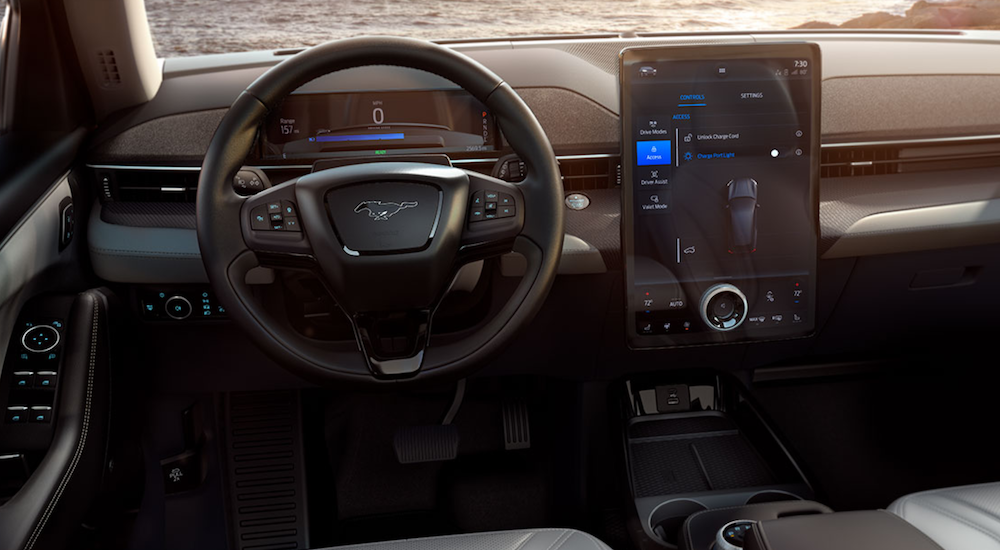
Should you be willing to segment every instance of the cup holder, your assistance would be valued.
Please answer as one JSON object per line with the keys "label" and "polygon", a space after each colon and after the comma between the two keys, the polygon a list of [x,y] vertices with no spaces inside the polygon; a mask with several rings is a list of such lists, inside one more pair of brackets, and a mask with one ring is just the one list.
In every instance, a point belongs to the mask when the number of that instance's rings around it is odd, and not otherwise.
{"label": "cup holder", "polygon": [[679,535],[685,520],[691,515],[709,509],[704,505],[691,499],[677,499],[667,501],[657,506],[649,516],[649,528],[655,536],[657,541],[669,548],[677,548]]}
{"label": "cup holder", "polygon": [[767,490],[755,493],[746,500],[745,505],[759,504],[766,503],[799,500],[803,500],[802,498],[794,494],[788,492],[777,490]]}

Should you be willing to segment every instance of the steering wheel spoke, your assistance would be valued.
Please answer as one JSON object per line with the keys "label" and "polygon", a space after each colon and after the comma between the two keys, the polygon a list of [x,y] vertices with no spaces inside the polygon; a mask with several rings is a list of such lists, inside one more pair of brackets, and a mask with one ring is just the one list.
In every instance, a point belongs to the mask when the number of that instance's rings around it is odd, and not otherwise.
{"label": "steering wheel spoke", "polygon": [[427,309],[395,312],[359,313],[352,316],[360,347],[365,355],[370,370],[377,378],[395,378],[412,376],[420,370],[430,333],[432,311]]}
{"label": "steering wheel spoke", "polygon": [[469,203],[460,251],[459,262],[465,263],[500,255],[511,251],[517,236],[523,231],[526,206],[525,196],[517,185],[472,171],[466,171],[469,178]]}
{"label": "steering wheel spoke", "polygon": [[296,191],[297,179],[266,190],[245,200],[241,208],[240,221],[242,234],[247,247],[258,255],[262,264],[271,265],[301,264],[311,262],[313,258],[313,251],[306,232],[302,227],[303,221],[297,204]]}

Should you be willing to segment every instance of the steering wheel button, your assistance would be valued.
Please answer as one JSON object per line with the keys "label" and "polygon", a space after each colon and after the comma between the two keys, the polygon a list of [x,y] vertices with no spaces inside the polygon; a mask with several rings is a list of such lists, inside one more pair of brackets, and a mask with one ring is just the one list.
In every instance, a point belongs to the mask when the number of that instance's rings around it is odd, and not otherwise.
{"label": "steering wheel button", "polygon": [[283,222],[280,220],[278,221],[274,221],[270,222],[270,229],[274,231],[280,231],[284,230],[284,226]]}
{"label": "steering wheel button", "polygon": [[282,200],[281,203],[282,214],[285,216],[298,216],[295,209],[295,205],[290,201],[286,200]]}
{"label": "steering wheel button", "polygon": [[512,217],[516,214],[514,206],[502,206],[498,208],[498,218],[503,218]]}
{"label": "steering wheel button", "polygon": [[266,204],[251,209],[251,229],[256,230],[268,230],[270,227],[270,221],[268,217],[267,208]]}
{"label": "steering wheel button", "polygon": [[492,190],[487,190],[484,194],[484,198],[487,203],[487,205],[491,202],[496,202],[499,198],[499,192]]}
{"label": "steering wheel button", "polygon": [[498,218],[498,214],[496,210],[492,210],[488,210],[485,212],[484,219],[490,220]]}
{"label": "steering wheel button", "polygon": [[497,208],[497,204],[494,200],[494,202],[486,202],[485,207],[486,210],[496,210]]}
{"label": "steering wheel button", "polygon": [[514,200],[512,195],[505,193],[499,193],[499,197],[498,202],[500,206],[514,206]]}
{"label": "steering wheel button", "polygon": [[272,202],[267,204],[267,211],[270,213],[280,213],[282,208],[280,202]]}
{"label": "steering wheel button", "polygon": [[483,198],[484,192],[481,190],[473,192],[471,203],[473,207],[482,206],[483,202]]}
{"label": "steering wheel button", "polygon": [[472,222],[482,221],[484,218],[484,210],[481,208],[473,207],[470,211],[469,217],[469,221]]}
{"label": "steering wheel button", "polygon": [[280,221],[284,218],[283,217],[281,213],[273,213],[269,215],[269,219],[273,222],[274,221]]}
{"label": "steering wheel button", "polygon": [[294,232],[300,232],[301,230],[297,217],[288,217],[284,219],[284,230]]}

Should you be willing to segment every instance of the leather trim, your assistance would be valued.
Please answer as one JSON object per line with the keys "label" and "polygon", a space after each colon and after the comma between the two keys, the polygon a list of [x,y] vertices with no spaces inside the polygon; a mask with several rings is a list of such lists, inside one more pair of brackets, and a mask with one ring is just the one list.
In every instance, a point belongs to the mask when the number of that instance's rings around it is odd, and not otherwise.
{"label": "leather trim", "polygon": [[339,550],[610,550],[608,546],[590,534],[572,529],[540,529],[536,530],[501,531],[454,535],[373,543],[336,547]]}
{"label": "leather trim", "polygon": [[88,246],[94,271],[99,276],[107,281],[138,283],[204,283],[209,282],[201,257],[196,230],[154,227],[137,227],[118,225],[105,222],[102,218],[102,206],[96,200],[88,227]]}
{"label": "leather trim", "polygon": [[61,369],[54,418],[54,436],[46,454],[27,482],[0,510],[0,531],[3,535],[4,548],[30,550],[34,548],[62,547],[71,543],[84,516],[96,496],[104,461],[104,446],[100,443],[106,435],[106,406],[101,405],[108,399],[107,364],[109,356],[108,333],[104,326],[107,320],[108,299],[100,290],[88,290],[77,297],[67,318],[67,342],[64,349],[65,359]]}
{"label": "leather trim", "polygon": [[914,550],[941,550],[941,547],[923,533],[891,513],[879,510],[788,517],[757,523],[745,543],[746,550],[799,550],[807,548],[811,550],[884,550],[888,548]]}
{"label": "leather trim", "polygon": [[900,517],[916,527],[947,550],[969,548],[980,550],[1000,549],[1000,483],[983,484],[939,489],[912,494],[899,498],[888,507],[888,511]]}
{"label": "leather trim", "polygon": [[88,440],[93,402],[94,379],[96,364],[99,329],[100,302],[91,295],[93,303],[92,327],[84,403],[83,405],[82,428],[73,456],[53,496],[35,527],[24,549],[31,550],[37,541],[41,533],[59,502],[70,480],[75,473]]}

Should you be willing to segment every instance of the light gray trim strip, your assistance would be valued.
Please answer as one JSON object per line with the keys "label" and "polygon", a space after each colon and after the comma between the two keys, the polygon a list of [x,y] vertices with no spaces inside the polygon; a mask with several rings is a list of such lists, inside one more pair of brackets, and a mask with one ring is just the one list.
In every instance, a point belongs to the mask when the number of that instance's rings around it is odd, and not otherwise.
{"label": "light gray trim strip", "polygon": [[1000,134],[988,135],[966,136],[943,138],[933,138],[860,142],[836,143],[826,143],[822,144],[822,148],[826,149],[889,146],[924,145],[932,145],[937,144],[950,145],[975,142],[1000,140]]}
{"label": "light gray trim strip", "polygon": [[109,224],[101,220],[101,204],[95,200],[88,227],[88,245],[93,269],[98,276],[107,281],[129,283],[208,283],[197,240],[197,233],[194,229],[137,227]]}
{"label": "light gray trim strip", "polygon": [[97,164],[86,164],[88,168],[107,170],[131,170],[154,171],[200,171],[201,166],[163,166],[141,165],[119,165]]}
{"label": "light gray trim strip", "polygon": [[823,259],[866,256],[999,243],[1000,239],[1000,199],[992,199],[879,213],[865,217],[855,223],[822,255]]}
{"label": "light gray trim strip", "polygon": [[556,155],[557,160],[581,160],[596,159],[613,158],[621,156],[617,153],[607,153],[603,154],[596,154],[574,155]]}

